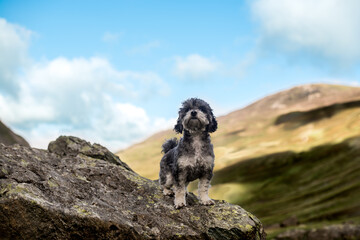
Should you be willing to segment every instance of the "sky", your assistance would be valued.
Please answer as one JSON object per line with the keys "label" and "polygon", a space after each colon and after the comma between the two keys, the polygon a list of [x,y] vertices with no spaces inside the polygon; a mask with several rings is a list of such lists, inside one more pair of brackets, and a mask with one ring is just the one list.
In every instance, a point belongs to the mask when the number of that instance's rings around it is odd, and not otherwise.
{"label": "sky", "polygon": [[0,120],[26,139],[33,147],[47,148],[48,143],[61,135],[74,135],[102,145],[113,151],[125,148],[175,124],[179,107],[184,100],[191,97],[202,98],[212,106],[217,117],[241,108],[267,95],[298,85],[314,83],[323,83],[359,86],[360,68],[360,0],[311,0],[193,1],[161,1],[157,0],[137,1],[97,1],[89,0],[67,1],[36,1],[0,0]]}

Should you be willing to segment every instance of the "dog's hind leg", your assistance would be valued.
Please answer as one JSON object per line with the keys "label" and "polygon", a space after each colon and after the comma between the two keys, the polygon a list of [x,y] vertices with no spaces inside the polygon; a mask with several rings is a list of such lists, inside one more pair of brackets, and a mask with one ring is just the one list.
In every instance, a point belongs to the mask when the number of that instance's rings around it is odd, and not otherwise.
{"label": "dog's hind leg", "polygon": [[174,193],[171,188],[172,188],[173,184],[173,177],[171,173],[169,173],[165,175],[165,179],[161,185],[163,189],[163,194],[166,196],[170,196],[174,195]]}

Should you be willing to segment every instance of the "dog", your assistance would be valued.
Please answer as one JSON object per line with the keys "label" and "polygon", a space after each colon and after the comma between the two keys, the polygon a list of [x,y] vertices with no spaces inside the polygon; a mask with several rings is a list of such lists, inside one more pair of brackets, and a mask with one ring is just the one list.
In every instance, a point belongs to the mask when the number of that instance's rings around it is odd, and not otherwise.
{"label": "dog", "polygon": [[176,125],[174,126],[174,130],[179,133],[184,135],[179,141],[175,138],[165,141],[162,147],[163,156],[160,163],[159,181],[164,195],[171,196],[175,194],[174,204],[177,209],[186,206],[186,201],[187,187],[190,182],[199,179],[198,192],[198,196],[199,200],[202,205],[213,205],[214,201],[208,197],[208,193],[210,186],[210,182],[213,176],[214,160],[215,157],[209,133],[217,131],[217,121],[209,104],[203,100],[196,98],[190,98],[182,103]]}

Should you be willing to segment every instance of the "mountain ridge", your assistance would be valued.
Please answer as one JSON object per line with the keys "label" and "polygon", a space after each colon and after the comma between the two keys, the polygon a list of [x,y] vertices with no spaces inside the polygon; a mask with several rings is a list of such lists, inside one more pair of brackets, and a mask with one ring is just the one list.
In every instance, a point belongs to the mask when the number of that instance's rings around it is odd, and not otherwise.
{"label": "mountain ridge", "polygon": [[[340,85],[320,84],[310,84],[293,87],[267,96],[256,101],[241,109],[232,112],[226,115],[217,117],[219,127],[218,131],[212,134],[212,139],[215,149],[215,154],[216,158],[215,163],[216,171],[239,160],[285,150],[278,145],[284,144],[282,140],[288,138],[292,144],[291,150],[299,151],[308,149],[318,144],[322,144],[321,137],[325,141],[330,134],[332,125],[331,121],[324,120],[322,126],[310,123],[292,132],[290,132],[281,125],[274,124],[277,116],[298,111],[309,111],[335,104],[358,100],[360,100],[360,88]],[[142,142],[133,145],[116,153],[126,161],[130,166],[141,174],[152,179],[157,179],[157,166],[161,158],[161,145],[164,139],[181,136],[175,134],[171,129],[158,132]],[[345,130],[344,136],[340,136],[339,141],[352,136],[354,131]],[[151,168],[144,167],[149,164],[155,167]],[[334,141],[333,137],[329,136],[329,141]],[[277,148],[272,152],[271,147]]]}
{"label": "mountain ridge", "polygon": [[2,143],[6,145],[10,145],[17,144],[28,147],[30,147],[29,143],[22,137],[19,135],[15,133],[8,127],[3,123],[0,120],[0,143]]}

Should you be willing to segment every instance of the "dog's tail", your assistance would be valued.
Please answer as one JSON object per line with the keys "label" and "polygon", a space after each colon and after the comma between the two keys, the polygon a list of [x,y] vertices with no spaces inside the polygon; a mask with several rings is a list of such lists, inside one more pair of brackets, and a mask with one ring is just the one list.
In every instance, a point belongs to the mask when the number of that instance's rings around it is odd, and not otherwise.
{"label": "dog's tail", "polygon": [[162,152],[165,154],[172,149],[177,146],[178,142],[177,138],[171,138],[173,139],[166,140],[162,146]]}

